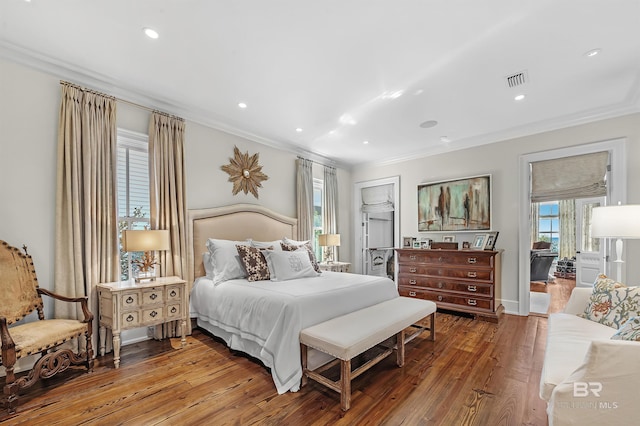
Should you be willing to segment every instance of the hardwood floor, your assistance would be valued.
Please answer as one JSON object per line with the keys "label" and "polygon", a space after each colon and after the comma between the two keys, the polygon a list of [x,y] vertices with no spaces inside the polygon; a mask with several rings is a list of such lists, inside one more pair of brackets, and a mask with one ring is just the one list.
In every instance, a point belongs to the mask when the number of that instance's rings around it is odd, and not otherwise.
{"label": "hardwood floor", "polygon": [[76,369],[37,385],[20,398],[17,415],[7,419],[6,411],[0,413],[0,420],[13,425],[55,425],[59,424],[116,425],[206,425],[210,424],[325,425],[547,425],[545,404],[537,395],[546,338],[547,319],[533,316],[525,317],[504,315],[498,325],[439,312],[436,323],[437,341],[429,342],[427,332],[407,345],[405,367],[397,368],[393,354],[353,382],[352,407],[347,413],[341,413],[339,395],[312,381],[299,392],[278,395],[268,371],[261,365],[231,351],[218,341],[198,330],[188,337],[186,347],[179,350],[179,339],[148,341],[123,347],[121,369],[113,369],[112,356],[98,357],[93,374]]}
{"label": "hardwood floor", "polygon": [[559,312],[563,310],[568,300],[573,289],[576,285],[575,279],[568,279],[556,277],[555,280],[546,284],[542,282],[537,282],[535,281],[530,283],[530,290],[533,292],[545,292],[550,294],[550,303],[548,313]]}

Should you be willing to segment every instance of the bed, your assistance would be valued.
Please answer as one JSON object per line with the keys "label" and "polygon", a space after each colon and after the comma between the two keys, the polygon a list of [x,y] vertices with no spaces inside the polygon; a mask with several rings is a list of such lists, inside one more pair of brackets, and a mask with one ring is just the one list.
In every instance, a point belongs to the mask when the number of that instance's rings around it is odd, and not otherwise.
{"label": "bed", "polygon": [[[299,390],[302,374],[299,339],[300,330],[335,317],[397,297],[398,292],[394,282],[386,277],[327,272],[311,277],[286,279],[277,281],[265,280],[251,281],[243,277],[220,281],[207,276],[203,259],[209,239],[236,241],[268,242],[273,244],[285,238],[297,239],[297,221],[257,205],[239,204],[219,208],[190,210],[188,227],[189,249],[189,281],[192,285],[190,303],[191,317],[196,319],[197,326],[224,340],[229,347],[255,357],[270,369],[278,393]],[[323,362],[312,358],[311,362]]]}

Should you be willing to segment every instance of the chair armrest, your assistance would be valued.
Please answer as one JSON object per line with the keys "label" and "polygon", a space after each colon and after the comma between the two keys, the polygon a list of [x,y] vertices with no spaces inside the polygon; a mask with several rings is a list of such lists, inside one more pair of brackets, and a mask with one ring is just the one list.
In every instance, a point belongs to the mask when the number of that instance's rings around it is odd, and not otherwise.
{"label": "chair armrest", "polygon": [[89,322],[93,320],[93,315],[90,311],[88,307],[88,297],[81,297],[71,298],[57,294],[45,289],[39,288],[37,290],[39,294],[48,296],[61,301],[73,303],[80,303],[85,318],[84,318],[83,322]]}
{"label": "chair armrest", "polygon": [[15,344],[9,332],[7,321],[5,317],[0,317],[0,334],[1,346],[2,364],[8,367],[14,365],[16,361]]}
{"label": "chair armrest", "polygon": [[554,389],[548,404],[549,424],[624,424],[637,417],[637,384],[640,380],[640,363],[635,362],[640,356],[640,342],[613,340],[593,340],[587,352],[583,364],[579,367]]}
{"label": "chair armrest", "polygon": [[563,312],[576,315],[583,313],[585,309],[589,302],[590,297],[593,291],[592,288],[586,287],[575,287],[572,292],[568,301],[564,308]]}

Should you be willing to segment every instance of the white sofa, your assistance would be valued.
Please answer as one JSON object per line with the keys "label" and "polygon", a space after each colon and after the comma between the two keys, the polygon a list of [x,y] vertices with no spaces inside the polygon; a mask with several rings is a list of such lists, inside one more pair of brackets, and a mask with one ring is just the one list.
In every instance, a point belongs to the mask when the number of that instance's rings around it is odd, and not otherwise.
{"label": "white sofa", "polygon": [[611,336],[616,333],[616,329],[576,316],[585,310],[592,292],[592,288],[575,288],[572,293],[563,313],[549,314],[548,323],[547,342],[540,384],[540,397],[546,401],[549,425],[617,425],[636,424],[640,415],[640,401],[638,397],[638,389],[640,385],[640,341],[611,340]]}

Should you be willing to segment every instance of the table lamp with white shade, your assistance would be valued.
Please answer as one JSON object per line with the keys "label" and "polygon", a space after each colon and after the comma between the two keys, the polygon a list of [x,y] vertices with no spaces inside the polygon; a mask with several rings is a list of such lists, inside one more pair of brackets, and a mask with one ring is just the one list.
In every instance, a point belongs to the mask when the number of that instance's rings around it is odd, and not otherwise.
{"label": "table lamp with white shade", "polygon": [[134,273],[134,278],[137,283],[144,281],[154,281],[156,277],[155,270],[155,266],[158,264],[153,251],[166,250],[170,249],[169,230],[124,230],[122,233],[122,242],[123,250],[129,252],[144,252],[142,257],[131,262],[138,268]]}
{"label": "table lamp with white shade", "polygon": [[593,238],[612,238],[616,239],[615,247],[616,249],[616,259],[614,262],[617,266],[617,281],[621,282],[622,269],[623,239],[640,239],[640,205],[617,205],[598,207],[593,208],[591,222],[591,233]]}
{"label": "table lamp with white shade", "polygon": [[334,247],[340,246],[340,234],[320,234],[318,237],[318,242],[321,247],[326,247],[325,252],[325,256],[327,263],[332,263],[335,261],[334,256]]}

